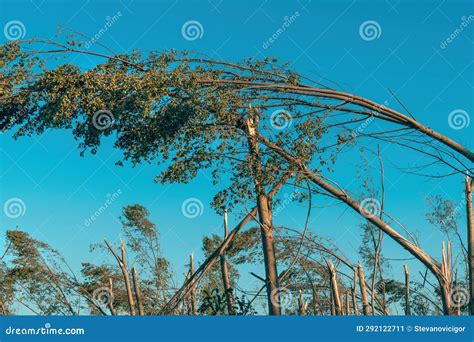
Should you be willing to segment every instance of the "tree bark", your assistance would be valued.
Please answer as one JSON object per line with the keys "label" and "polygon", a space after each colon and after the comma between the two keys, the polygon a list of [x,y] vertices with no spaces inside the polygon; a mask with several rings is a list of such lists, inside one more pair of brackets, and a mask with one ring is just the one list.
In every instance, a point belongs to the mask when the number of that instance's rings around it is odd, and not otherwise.
{"label": "tree bark", "polygon": [[371,313],[367,295],[365,279],[364,273],[361,265],[359,262],[357,266],[358,270],[358,276],[360,289],[363,307],[363,311],[364,315],[371,315]]}
{"label": "tree bark", "polygon": [[272,212],[267,194],[262,183],[263,176],[261,167],[261,163],[257,137],[258,124],[259,122],[258,113],[250,109],[250,117],[245,121],[248,138],[250,164],[253,172],[255,193],[257,200],[257,208],[260,226],[265,268],[266,280],[267,299],[269,311],[269,315],[281,315],[279,292],[279,285],[277,267],[275,255],[274,244],[272,221]]}
{"label": "tree bark", "polygon": [[108,242],[107,240],[104,240],[108,248],[115,258],[121,270],[123,275],[126,288],[127,296],[129,304],[130,314],[132,315],[136,315],[134,299],[132,293],[131,284],[126,262],[126,255],[125,246],[122,242],[121,248],[121,252],[122,256],[120,258]]}
{"label": "tree bark", "polygon": [[470,177],[466,177],[465,182],[466,209],[467,225],[468,252],[469,270],[469,294],[470,292],[469,309],[470,315],[474,315],[474,219],[472,199],[472,194],[474,186],[474,178]]}
{"label": "tree bark", "polygon": [[138,278],[136,270],[135,266],[134,268],[133,266],[132,271],[133,281],[136,299],[137,299],[137,303],[139,310],[139,315],[143,316],[144,315],[144,311],[143,306],[141,292],[139,286]]}
{"label": "tree bark", "polygon": [[336,270],[334,266],[330,261],[326,260],[326,261],[328,267],[330,278],[330,284],[331,290],[334,306],[334,311],[336,315],[342,315],[343,312],[341,298],[338,285],[337,274]]}
{"label": "tree bark", "polygon": [[[196,295],[196,292],[194,286],[191,290],[190,294],[191,304],[191,311],[192,315],[197,315]],[[190,256],[190,261],[189,270],[190,278],[194,273],[194,257],[192,253]]]}
{"label": "tree bark", "polygon": [[[234,307],[233,292],[230,282],[227,263],[226,259],[226,255],[225,248],[221,254],[220,259],[221,271],[223,283],[223,286],[225,294],[228,314],[233,316],[235,313]],[[227,212],[225,209],[224,214],[224,241],[228,236],[228,223]]]}
{"label": "tree bark", "polygon": [[357,302],[356,289],[356,287],[352,287],[351,290],[352,300],[353,314],[357,316],[359,314]]}
{"label": "tree bark", "polygon": [[451,244],[449,240],[446,249],[443,241],[442,246],[442,255],[441,272],[441,276],[438,278],[439,280],[440,287],[443,306],[443,311],[444,315],[452,315],[455,313],[452,306],[451,299],[452,294],[451,283],[452,276],[451,268],[452,270],[451,257]]}

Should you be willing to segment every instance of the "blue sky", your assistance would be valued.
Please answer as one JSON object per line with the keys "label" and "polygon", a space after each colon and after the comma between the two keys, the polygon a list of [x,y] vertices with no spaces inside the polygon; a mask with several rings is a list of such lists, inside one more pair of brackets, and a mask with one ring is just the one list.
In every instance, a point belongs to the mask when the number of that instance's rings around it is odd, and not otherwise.
{"label": "blue sky", "polygon": [[[290,63],[290,67],[311,78],[345,91],[358,94],[401,110],[388,91],[390,87],[420,121],[472,148],[472,126],[457,130],[448,126],[448,114],[460,108],[469,114],[473,113],[473,22],[469,23],[450,43],[441,46],[473,11],[472,2],[462,1],[259,1],[3,1],[0,5],[0,23],[2,27],[12,20],[22,21],[25,28],[25,38],[52,38],[60,25],[93,37],[105,25],[107,18],[121,13],[120,17],[100,38],[99,42],[120,53],[138,49],[144,50],[189,49],[206,53],[216,58],[236,61],[250,57],[274,56]],[[24,215],[17,218],[2,216],[0,230],[2,234],[16,225],[60,250],[76,271],[80,261],[94,261],[102,257],[88,252],[89,244],[106,239],[117,241],[120,225],[117,219],[123,205],[139,203],[147,207],[160,228],[163,254],[171,261],[180,280],[189,254],[192,250],[200,257],[201,236],[221,231],[221,219],[207,206],[214,192],[207,175],[203,173],[190,185],[159,185],[152,182],[157,170],[154,165],[140,165],[135,168],[113,166],[119,155],[107,140],[97,154],[80,157],[76,142],[68,131],[49,131],[43,136],[13,140],[10,133],[1,135],[0,164],[1,204],[12,198],[21,198],[27,207]],[[462,176],[431,180],[401,173],[395,166],[406,166],[418,161],[418,156],[397,147],[387,147],[382,154],[386,163],[387,195],[386,209],[414,232],[418,232],[424,248],[439,258],[442,236],[424,220],[426,196],[431,193],[444,195],[457,203],[461,202]],[[316,233],[334,238],[354,263],[361,233],[357,225],[363,221],[340,205],[333,209],[314,209],[310,228]],[[332,178],[354,190],[355,166],[361,161],[354,152],[343,155]],[[279,215],[277,224],[287,224],[301,230],[304,224],[304,208],[291,204]],[[191,197],[199,198],[204,204],[203,215],[193,219],[184,218],[180,210],[183,201]],[[183,38],[182,25],[192,19],[203,25],[202,37],[191,41]],[[99,218],[87,228],[84,222],[116,191],[122,192]],[[379,26],[379,36],[372,40],[364,40],[360,33],[361,24],[374,20]],[[266,49],[263,45],[292,14],[297,18]],[[408,255],[388,241],[385,252],[389,257],[405,259]],[[75,62],[85,67],[91,67],[97,60],[80,57]],[[376,172],[376,158],[370,157],[371,166]],[[263,274],[263,267],[255,265],[254,270]],[[230,217],[231,224],[237,222],[237,217]],[[391,271],[401,275],[398,266]],[[250,288],[253,280],[247,279]]]}

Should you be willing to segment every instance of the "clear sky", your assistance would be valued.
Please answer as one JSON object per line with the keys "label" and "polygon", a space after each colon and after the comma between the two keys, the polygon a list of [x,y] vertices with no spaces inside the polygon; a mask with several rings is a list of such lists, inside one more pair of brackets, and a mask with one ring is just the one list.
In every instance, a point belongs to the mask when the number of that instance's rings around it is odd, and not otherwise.
{"label": "clear sky", "polygon": [[[2,28],[15,19],[24,25],[25,38],[53,38],[59,25],[92,36],[99,34],[99,42],[119,53],[139,49],[145,50],[190,49],[206,53],[216,58],[236,61],[249,57],[276,56],[304,75],[346,91],[358,94],[402,110],[387,90],[391,88],[420,121],[472,148],[472,124],[456,131],[448,123],[448,114],[457,109],[473,115],[473,39],[474,21],[468,17],[474,13],[471,1],[226,1],[38,1],[2,1],[0,5],[0,24]],[[117,219],[123,205],[139,203],[147,207],[160,228],[163,254],[171,261],[180,279],[189,254],[193,250],[201,261],[201,236],[221,231],[221,219],[207,206],[214,193],[207,174],[203,173],[191,184],[164,186],[152,183],[158,169],[153,165],[140,165],[135,168],[113,166],[119,155],[107,141],[96,155],[79,156],[76,142],[68,131],[50,131],[42,136],[13,140],[10,133],[1,135],[0,162],[1,204],[12,198],[21,198],[27,210],[19,218],[9,218],[2,213],[0,233],[18,226],[61,251],[74,269],[79,270],[79,261],[93,261],[101,257],[88,251],[89,244],[106,239],[116,242],[121,227]],[[424,220],[426,195],[438,193],[460,204],[463,178],[459,176],[433,180],[402,174],[395,166],[407,166],[419,161],[416,155],[400,148],[386,147],[382,153],[387,169],[387,211],[400,220],[413,232],[418,232],[423,246],[437,258],[440,254],[442,236]],[[356,251],[360,240],[359,218],[340,205],[329,209],[315,209],[311,223],[311,230],[326,237],[333,237],[353,262],[357,261]],[[355,167],[360,161],[356,154],[347,153],[338,162],[339,169],[331,177],[355,191]],[[291,204],[278,215],[276,224],[287,224],[301,230],[304,224],[304,208]],[[181,205],[187,198],[198,198],[204,206],[202,215],[195,218],[182,217]],[[183,24],[195,20],[201,25],[199,38],[182,35]],[[110,196],[118,192],[111,204],[90,226],[84,223]],[[387,241],[386,252],[390,258],[405,258],[409,255]],[[375,37],[361,30],[361,24],[368,22],[375,27]],[[86,67],[92,66],[97,60],[80,57],[76,62]],[[105,32],[99,33],[109,19],[115,15],[119,17]],[[285,21],[292,19],[282,34],[276,34]],[[377,163],[373,155],[369,160],[376,171]],[[256,265],[253,270],[262,275],[263,267]],[[237,217],[230,217],[231,224],[237,222]],[[395,268],[391,271],[401,275],[401,270]],[[7,41],[3,31],[0,41]],[[454,34],[452,42],[445,40]]]}

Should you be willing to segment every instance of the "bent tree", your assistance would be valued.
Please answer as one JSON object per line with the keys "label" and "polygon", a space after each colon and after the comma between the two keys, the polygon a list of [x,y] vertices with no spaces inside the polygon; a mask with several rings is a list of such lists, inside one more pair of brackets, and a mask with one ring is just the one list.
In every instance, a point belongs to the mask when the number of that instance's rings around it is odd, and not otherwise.
{"label": "bent tree", "polygon": [[[16,128],[15,137],[44,133],[48,128],[70,129],[79,143],[82,154],[86,151],[97,152],[103,138],[112,138],[116,148],[123,152],[123,158],[116,163],[129,162],[133,165],[144,162],[155,162],[160,168],[156,182],[189,182],[202,170],[210,170],[214,183],[223,187],[215,195],[212,205],[218,212],[240,208],[250,202],[256,203],[256,212],[247,220],[255,220],[260,228],[269,314],[280,314],[278,270],[274,247],[271,189],[283,178],[299,186],[304,178],[361,214],[363,207],[342,189],[332,186],[321,172],[330,170],[340,150],[351,147],[356,140],[367,138],[403,146],[430,157],[453,172],[470,176],[472,171],[465,161],[474,161],[474,154],[468,148],[418,122],[410,112],[406,115],[364,98],[332,89],[309,80],[268,59],[259,61],[251,59],[238,64],[212,60],[190,53],[173,51],[162,53],[110,55],[81,49],[81,42],[74,40],[64,43],[36,39],[3,45],[0,57],[0,79],[1,85],[0,130]],[[445,290],[450,280],[443,275],[438,264],[418,247],[411,243],[380,218],[368,217],[369,221],[410,252],[433,272]],[[84,70],[78,65],[50,60],[42,56],[61,56],[65,54],[88,55],[98,59],[95,67]],[[202,274],[203,270],[215,261],[210,257],[185,283],[165,308],[174,308],[182,295],[188,293]],[[388,125],[383,131],[372,131],[369,123],[360,131],[360,124],[375,119]],[[443,298],[445,312],[449,314],[449,299],[444,293]],[[235,235],[231,232],[223,244],[229,243]]]}

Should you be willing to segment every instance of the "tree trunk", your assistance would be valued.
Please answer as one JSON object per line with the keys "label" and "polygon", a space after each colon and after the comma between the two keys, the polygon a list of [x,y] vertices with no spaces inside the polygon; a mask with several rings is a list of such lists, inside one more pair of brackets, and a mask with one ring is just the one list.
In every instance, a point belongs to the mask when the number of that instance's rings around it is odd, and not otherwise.
{"label": "tree trunk", "polygon": [[342,307],[341,298],[338,285],[337,277],[337,273],[335,268],[332,262],[326,260],[330,276],[330,284],[331,290],[334,306],[334,313],[337,315],[342,315],[343,310]]}
{"label": "tree trunk", "polygon": [[441,273],[438,278],[438,282],[439,281],[443,306],[443,311],[444,315],[452,315],[455,313],[452,306],[451,298],[452,294],[451,283],[452,276],[451,269],[451,244],[449,240],[446,249],[443,241],[442,246],[442,254]]}
{"label": "tree trunk", "polygon": [[358,276],[360,289],[363,306],[363,311],[364,315],[371,315],[370,307],[369,304],[367,296],[365,279],[363,269],[359,262],[357,266],[358,270]]}
{"label": "tree trunk", "polygon": [[272,212],[267,194],[262,183],[263,176],[256,132],[257,132],[259,119],[257,112],[251,109],[249,118],[245,121],[248,138],[250,166],[251,164],[254,180],[255,193],[257,200],[257,208],[261,233],[264,262],[265,266],[267,298],[269,311],[269,315],[281,315],[279,292],[279,285],[277,268],[274,248],[274,244],[272,220]]}
{"label": "tree trunk", "polygon": [[357,316],[359,314],[357,302],[356,292],[356,288],[354,287],[353,287],[351,289],[352,300],[353,314]]}
{"label": "tree trunk", "polygon": [[470,315],[474,315],[474,250],[474,219],[472,199],[472,194],[474,186],[474,178],[466,176],[465,183],[466,208],[467,224],[468,246],[469,277],[469,294],[470,292],[469,309]]}
{"label": "tree trunk", "polygon": [[143,316],[144,314],[144,312],[142,300],[141,293],[138,280],[137,272],[135,267],[133,267],[132,270],[133,281],[135,293],[139,310],[139,315]]}
{"label": "tree trunk", "polygon": [[405,315],[411,315],[410,304],[410,287],[409,274],[409,270],[407,265],[404,265],[405,285]]}
{"label": "tree trunk", "polygon": [[[235,313],[234,307],[233,292],[230,282],[228,271],[228,268],[226,260],[225,249],[224,249],[220,256],[221,274],[222,274],[223,286],[225,294],[228,314],[233,316]],[[227,212],[225,209],[224,214],[224,241],[228,236],[228,225]]]}
{"label": "tree trunk", "polygon": [[127,270],[125,246],[123,242],[121,246],[121,251],[122,257],[120,258],[110,245],[107,240],[104,240],[108,248],[115,258],[121,270],[123,275],[126,288],[127,296],[129,304],[130,314],[132,315],[136,315],[135,306],[134,300],[132,292],[130,279],[129,274]]}

